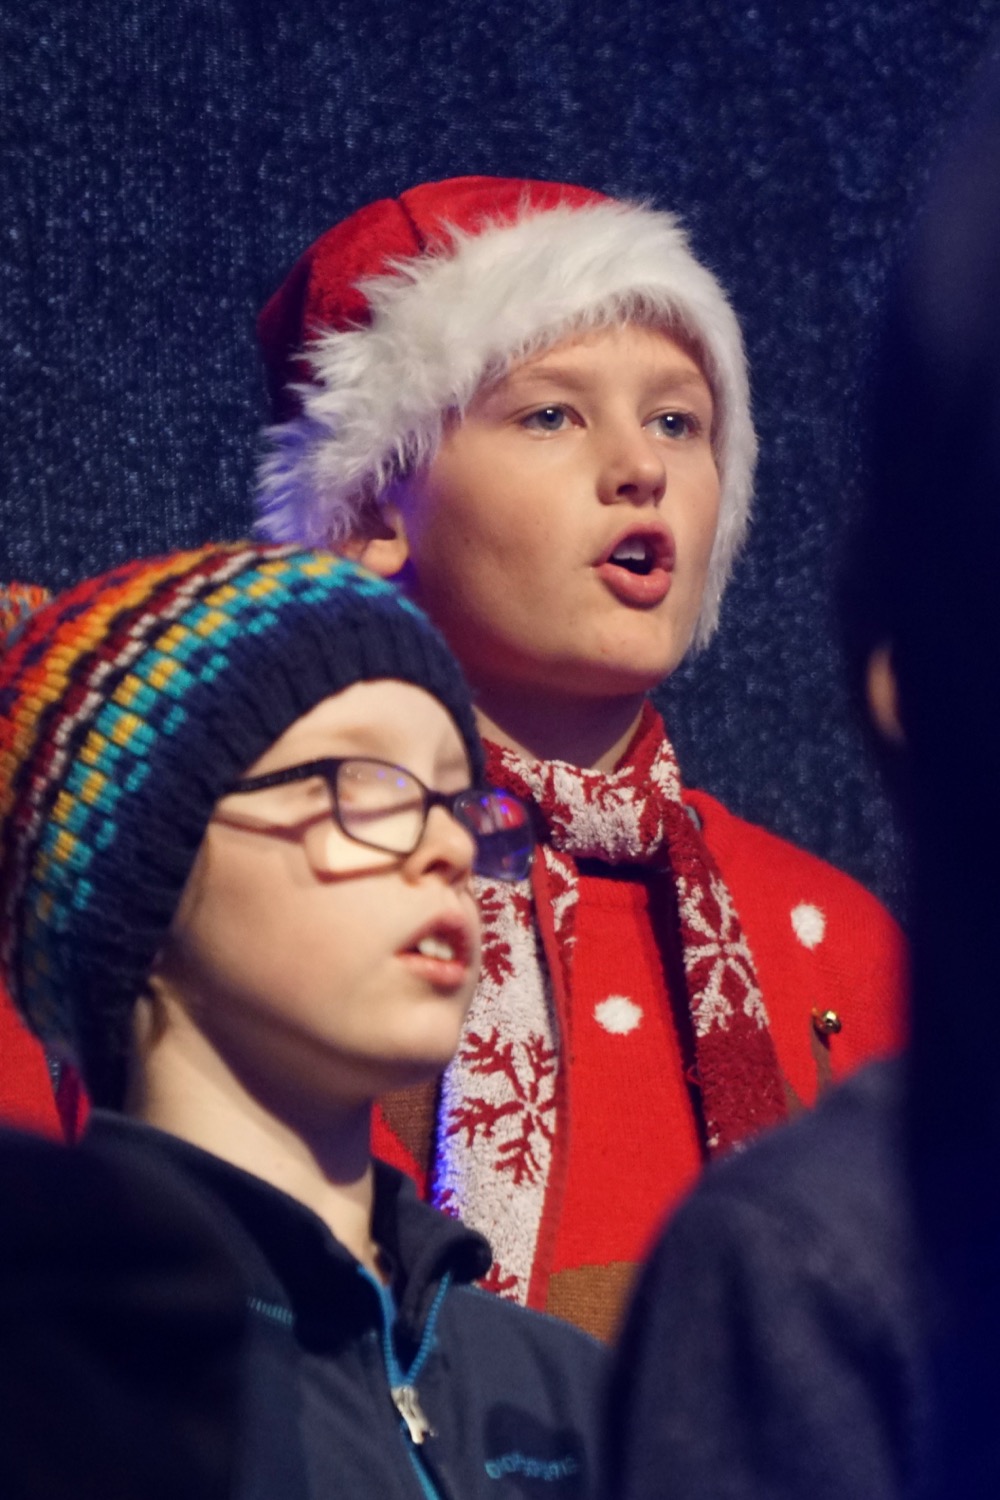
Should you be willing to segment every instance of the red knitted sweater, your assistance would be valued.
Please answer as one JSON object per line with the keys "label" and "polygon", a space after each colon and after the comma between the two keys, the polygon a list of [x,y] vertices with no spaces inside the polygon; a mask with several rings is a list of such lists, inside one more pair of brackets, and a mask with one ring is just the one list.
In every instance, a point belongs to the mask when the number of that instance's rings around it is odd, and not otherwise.
{"label": "red knitted sweater", "polygon": [[[670,974],[677,961],[661,875],[588,865],[581,870],[576,942],[568,1002],[569,1145],[565,1178],[546,1211],[553,1252],[540,1304],[603,1337],[611,1334],[638,1261],[663,1217],[690,1185],[705,1158],[694,1091],[689,1085],[690,1052],[686,1015],[671,997],[682,988]],[[813,1102],[820,1090],[870,1058],[894,1051],[903,1040],[907,957],[901,931],[879,902],[852,879],[811,855],[735,816],[708,794],[691,792],[684,798],[701,819],[702,833],[733,895],[757,968],[792,1112]],[[375,1121],[374,1150],[408,1171],[426,1191],[432,1145],[434,1103],[418,1093],[390,1099]]]}

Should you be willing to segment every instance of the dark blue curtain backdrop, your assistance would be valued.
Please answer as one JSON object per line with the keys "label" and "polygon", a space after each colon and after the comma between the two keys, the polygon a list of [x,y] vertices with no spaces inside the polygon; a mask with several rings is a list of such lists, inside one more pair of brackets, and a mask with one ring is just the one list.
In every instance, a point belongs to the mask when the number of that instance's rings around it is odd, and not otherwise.
{"label": "dark blue curtain backdrop", "polygon": [[689,780],[858,875],[893,904],[901,896],[896,846],[839,677],[830,603],[837,545],[858,490],[859,384],[886,274],[937,140],[1000,18],[1000,0],[700,0],[367,0],[363,3],[256,0],[7,0],[0,16],[2,119],[0,386],[4,432],[0,477],[0,573],[58,586],[129,555],[245,531],[263,390],[252,333],[256,311],[301,249],[333,221],[364,202],[421,180],[471,172],[557,177],[652,200],[683,215],[698,251],[729,287],[747,332],[762,450],[754,533],[729,592],[721,635],[662,695]]}

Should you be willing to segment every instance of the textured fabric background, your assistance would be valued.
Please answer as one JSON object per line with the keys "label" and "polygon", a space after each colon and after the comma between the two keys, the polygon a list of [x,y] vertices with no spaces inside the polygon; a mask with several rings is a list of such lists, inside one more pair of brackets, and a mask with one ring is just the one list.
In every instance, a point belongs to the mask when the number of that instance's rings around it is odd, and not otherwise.
{"label": "textured fabric background", "polygon": [[121,0],[9,0],[0,13],[3,169],[0,210],[0,392],[4,430],[0,477],[0,572],[57,586],[132,554],[243,532],[264,392],[253,339],[253,316],[300,250],[331,222],[367,200],[421,180],[469,172],[560,177],[655,201],[684,215],[697,249],[729,287],[747,333],[762,449],[755,528],[727,599],[720,636],[662,695],[689,781],[857,874],[894,905],[901,895],[895,843],[838,674],[830,601],[837,543],[858,488],[859,382],[886,272],[937,140],[1000,17],[1000,0],[700,0],[418,0]]}

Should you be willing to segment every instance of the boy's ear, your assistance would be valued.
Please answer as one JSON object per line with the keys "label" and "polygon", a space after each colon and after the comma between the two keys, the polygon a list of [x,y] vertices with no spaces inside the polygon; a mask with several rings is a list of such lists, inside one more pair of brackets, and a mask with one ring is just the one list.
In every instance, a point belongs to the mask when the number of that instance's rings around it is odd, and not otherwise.
{"label": "boy's ear", "polygon": [[364,566],[384,579],[392,578],[402,571],[409,558],[409,549],[404,520],[398,504],[390,501],[371,509],[365,516],[363,529],[343,543],[339,549],[344,556]]}
{"label": "boy's ear", "polygon": [[898,685],[892,659],[892,649],[888,643],[883,643],[872,651],[868,659],[865,674],[865,693],[869,714],[876,729],[882,738],[891,745],[899,747],[906,745],[906,737],[900,713]]}

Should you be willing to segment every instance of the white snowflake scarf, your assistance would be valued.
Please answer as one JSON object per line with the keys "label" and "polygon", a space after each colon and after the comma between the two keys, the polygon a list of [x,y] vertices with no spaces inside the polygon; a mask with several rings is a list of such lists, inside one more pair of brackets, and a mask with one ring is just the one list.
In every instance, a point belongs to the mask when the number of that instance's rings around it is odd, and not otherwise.
{"label": "white snowflake scarf", "polygon": [[724,879],[683,805],[678,765],[658,714],[648,704],[621,766],[612,773],[582,770],[562,762],[527,763],[510,752],[487,746],[489,779],[532,803],[538,820],[539,850],[531,883],[478,882],[484,929],[482,975],[457,1055],[443,1078],[432,1175],[433,1200],[487,1235],[496,1253],[490,1286],[522,1302],[542,1305],[564,1163],[564,1081],[560,1067],[560,1021],[565,1024],[577,894],[577,859],[593,858],[615,865],[635,863],[672,873],[708,1150],[721,1151],[785,1116],[784,1090],[752,957]]}

